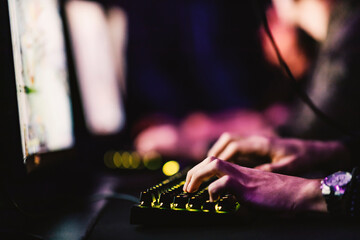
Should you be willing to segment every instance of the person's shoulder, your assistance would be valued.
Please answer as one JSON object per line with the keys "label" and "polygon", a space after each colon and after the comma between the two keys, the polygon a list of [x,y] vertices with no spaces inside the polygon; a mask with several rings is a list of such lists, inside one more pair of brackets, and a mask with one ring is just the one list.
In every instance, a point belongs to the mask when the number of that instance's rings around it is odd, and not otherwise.
{"label": "person's shoulder", "polygon": [[[342,53],[346,53],[347,49],[351,51],[349,52],[353,52],[355,46],[360,46],[360,1],[344,0],[346,1],[338,1],[337,6],[335,7],[330,19],[327,38],[324,44],[325,49],[333,49],[334,52],[340,48],[342,49]],[[358,50],[360,51],[360,47]]]}

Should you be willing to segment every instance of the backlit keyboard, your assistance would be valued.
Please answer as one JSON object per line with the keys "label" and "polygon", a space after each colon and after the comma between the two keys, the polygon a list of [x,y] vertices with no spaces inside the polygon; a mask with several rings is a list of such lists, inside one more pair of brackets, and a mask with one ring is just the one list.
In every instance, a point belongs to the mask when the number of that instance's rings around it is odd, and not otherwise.
{"label": "backlit keyboard", "polygon": [[[232,194],[224,194],[216,201],[210,202],[207,186],[216,179],[212,179],[202,184],[198,191],[194,193],[187,193],[182,191],[188,169],[186,169],[180,172],[156,185],[151,187],[140,193],[139,205],[134,206],[131,210],[131,223],[133,224],[169,224],[181,222],[182,223],[186,222],[190,224],[194,222],[207,224],[210,221],[215,221],[229,219],[228,216],[235,216],[239,209],[240,205]],[[160,219],[161,223],[156,223],[155,219]]]}

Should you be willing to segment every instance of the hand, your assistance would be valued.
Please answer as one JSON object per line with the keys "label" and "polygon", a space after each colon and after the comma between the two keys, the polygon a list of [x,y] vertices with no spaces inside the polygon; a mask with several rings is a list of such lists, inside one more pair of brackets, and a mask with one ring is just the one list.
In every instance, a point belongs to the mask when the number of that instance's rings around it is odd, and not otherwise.
{"label": "hand", "polygon": [[177,125],[173,124],[160,124],[162,125],[151,126],[141,132],[137,137],[134,142],[135,147],[138,152],[142,155],[151,152],[156,152],[163,156],[170,157],[179,157],[189,159],[197,159],[197,162],[205,156],[208,144],[209,143],[205,140],[191,137],[184,134],[182,130]]}
{"label": "hand", "polygon": [[179,141],[179,132],[176,125],[172,124],[163,124],[161,125],[151,126],[140,133],[137,137],[135,141],[135,148],[140,154],[144,154],[148,152],[152,152],[155,151],[163,155],[173,156],[178,154],[177,148]]}
{"label": "hand", "polygon": [[326,203],[322,196],[320,188],[320,180],[311,180],[261,171],[259,170],[242,167],[235,164],[218,159],[214,157],[208,157],[188,172],[183,190],[190,193],[197,190],[203,181],[207,180],[214,176],[219,178],[211,183],[208,188],[210,199],[212,201],[216,200],[220,194],[228,192],[234,194],[240,203],[250,205],[254,207],[271,210],[295,212],[304,211],[311,211],[326,212]]}
{"label": "hand", "polygon": [[[253,156],[262,157],[267,157],[271,163],[262,164],[256,167],[258,169],[280,173],[295,174],[311,170],[329,170],[329,171],[347,168],[350,164],[350,155],[342,143],[335,141],[324,142],[320,141],[307,141],[296,139],[291,139],[273,138],[258,136],[253,136],[245,138],[238,137],[225,132],[209,151],[207,156],[212,156],[229,161],[239,161],[239,164],[249,164],[245,161],[250,161]],[[243,158],[247,156],[249,158]]]}

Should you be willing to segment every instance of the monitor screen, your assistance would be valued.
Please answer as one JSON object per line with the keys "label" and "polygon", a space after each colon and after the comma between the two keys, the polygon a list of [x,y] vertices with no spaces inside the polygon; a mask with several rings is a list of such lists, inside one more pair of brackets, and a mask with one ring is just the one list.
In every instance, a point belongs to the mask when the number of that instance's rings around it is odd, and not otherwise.
{"label": "monitor screen", "polygon": [[22,145],[24,159],[31,155],[67,149],[72,147],[74,143],[73,125],[71,109],[70,89],[69,88],[65,43],[61,18],[58,0],[8,0],[12,41],[15,72]]}

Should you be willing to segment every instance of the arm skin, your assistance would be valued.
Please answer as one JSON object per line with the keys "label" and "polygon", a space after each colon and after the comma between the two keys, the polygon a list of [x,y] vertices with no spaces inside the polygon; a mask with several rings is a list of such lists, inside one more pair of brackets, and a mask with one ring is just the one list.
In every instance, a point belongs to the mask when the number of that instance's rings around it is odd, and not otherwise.
{"label": "arm skin", "polygon": [[[228,133],[224,133],[209,151],[207,156],[213,156],[228,161],[236,161],[240,164],[244,163],[244,156],[255,156],[266,157],[270,159],[270,163],[263,164],[256,167],[258,169],[274,172],[288,174],[299,174],[307,171],[324,170],[333,171],[341,169],[348,169],[351,165],[351,157],[349,152],[345,146],[339,141],[308,141],[296,139],[285,139],[273,137],[253,136],[244,138],[235,136]],[[238,161],[241,158],[243,162]],[[250,157],[247,161],[251,161]]]}
{"label": "arm skin", "polygon": [[292,213],[297,212],[327,212],[326,204],[320,189],[320,179],[311,180],[297,177],[289,176],[242,167],[238,165],[212,157],[209,157],[189,171],[186,180],[183,190],[187,192],[195,192],[199,187],[202,182],[214,176],[219,178],[209,185],[208,189],[211,201],[216,200],[220,193],[229,192],[235,195],[239,202],[258,208]]}

